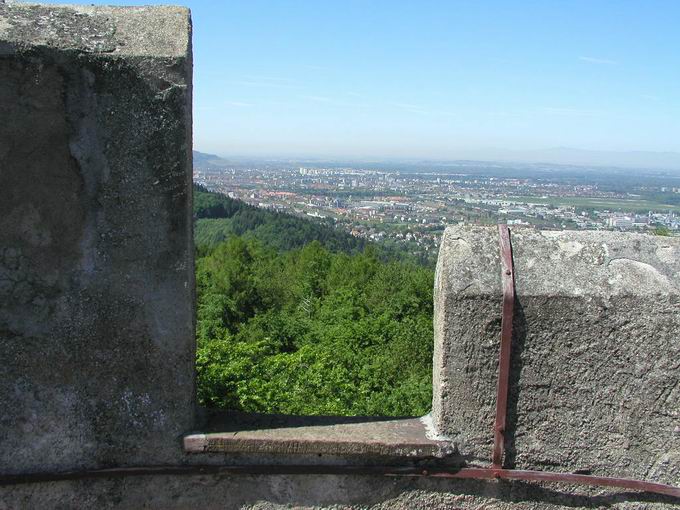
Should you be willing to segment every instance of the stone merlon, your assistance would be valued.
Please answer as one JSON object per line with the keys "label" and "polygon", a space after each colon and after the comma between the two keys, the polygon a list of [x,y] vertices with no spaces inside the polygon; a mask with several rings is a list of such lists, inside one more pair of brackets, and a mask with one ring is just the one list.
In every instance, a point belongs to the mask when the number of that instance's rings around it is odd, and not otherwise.
{"label": "stone merlon", "polygon": [[144,463],[176,462],[182,455],[180,436],[194,425],[194,350],[193,255],[191,199],[191,87],[192,71],[190,19],[188,9],[171,7],[124,8],[57,6],[12,3],[0,5],[0,158],[0,353],[0,397],[1,419],[0,465],[5,473]]}
{"label": "stone merlon", "polygon": [[[680,436],[677,432],[680,415],[680,384],[680,239],[610,232],[543,232],[527,229],[511,230],[516,288],[506,466],[567,471],[580,470],[618,476],[652,478],[674,484],[680,477]],[[491,453],[500,333],[501,273],[498,234],[496,227],[448,227],[441,244],[435,284],[435,355],[433,416],[437,431],[456,441],[462,454],[470,456],[477,465],[488,464]]]}

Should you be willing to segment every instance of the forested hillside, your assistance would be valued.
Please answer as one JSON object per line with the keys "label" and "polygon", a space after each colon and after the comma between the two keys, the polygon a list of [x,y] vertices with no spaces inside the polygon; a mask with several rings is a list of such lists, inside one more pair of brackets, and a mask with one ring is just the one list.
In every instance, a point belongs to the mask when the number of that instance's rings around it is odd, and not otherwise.
{"label": "forested hillside", "polygon": [[[431,400],[433,271],[408,262],[381,260],[372,244],[365,247],[361,241],[329,227],[287,215],[263,211],[223,196],[196,190],[197,241],[204,240],[196,261],[197,300],[198,396],[202,405],[254,412],[301,414],[368,415],[420,415],[428,412]],[[217,229],[204,221],[223,222]]]}
{"label": "forested hillside", "polygon": [[372,250],[376,257],[383,261],[405,261],[433,267],[432,259],[415,256],[399,246],[376,243],[355,237],[340,229],[336,228],[332,220],[312,220],[288,214],[255,207],[219,193],[211,192],[196,184],[194,189],[195,243],[202,250],[213,247],[234,236],[242,236],[248,239],[258,240],[265,245],[283,251],[300,248],[313,241],[319,241],[322,246],[331,251],[352,254],[361,253],[367,249]]}
{"label": "forested hillside", "polygon": [[334,228],[332,223],[323,223],[311,221],[288,214],[261,209],[217,193],[209,192],[203,188],[196,186],[194,191],[195,237],[197,246],[213,246],[233,236],[243,236],[249,239],[256,239],[268,246],[284,251],[302,247],[308,243],[315,240],[332,251],[351,253],[358,253],[364,250],[366,242]]}

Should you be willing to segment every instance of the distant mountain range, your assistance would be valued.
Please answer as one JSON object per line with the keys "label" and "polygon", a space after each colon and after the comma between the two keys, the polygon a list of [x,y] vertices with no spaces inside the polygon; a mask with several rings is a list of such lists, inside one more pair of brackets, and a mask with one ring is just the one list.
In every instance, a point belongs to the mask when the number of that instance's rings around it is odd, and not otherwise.
{"label": "distant mountain range", "polygon": [[[680,175],[680,153],[674,152],[632,151],[627,152],[607,151],[599,151],[561,147],[543,150],[509,150],[505,149],[463,150],[456,151],[455,156],[456,162],[461,160],[485,162],[571,165],[589,167],[608,167],[669,170],[674,174]],[[194,163],[197,167],[216,166],[225,165],[231,161],[216,155],[194,151]],[[453,160],[437,160],[433,159],[427,161],[420,159],[420,163],[447,163]],[[246,160],[254,161],[258,159],[253,156],[248,158],[238,158],[239,161]],[[288,162],[295,161],[294,157],[279,158]],[[302,157],[296,161],[303,162],[315,159]],[[371,158],[370,162],[376,162],[377,158]],[[405,162],[402,158],[394,162]],[[386,157],[384,162],[389,162],[390,158]],[[349,158],[338,158],[338,160],[346,160]],[[273,159],[264,157],[260,159]],[[331,157],[324,160],[330,161]],[[365,161],[360,159],[355,162]]]}

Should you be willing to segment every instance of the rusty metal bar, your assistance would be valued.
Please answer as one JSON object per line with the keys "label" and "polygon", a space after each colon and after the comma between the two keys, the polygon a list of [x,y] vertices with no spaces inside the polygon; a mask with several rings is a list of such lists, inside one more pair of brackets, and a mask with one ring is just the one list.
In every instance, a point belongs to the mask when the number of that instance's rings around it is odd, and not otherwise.
{"label": "rusty metal bar", "polygon": [[514,283],[514,272],[510,234],[507,225],[498,225],[500,237],[500,254],[502,274],[503,302],[502,307],[501,337],[497,391],[496,409],[494,429],[494,443],[492,459],[492,468],[501,470],[505,446],[505,434],[507,415],[507,404],[509,384],[513,318],[515,296]]}
{"label": "rusty metal bar", "polygon": [[428,476],[437,478],[494,480],[499,479],[601,486],[639,491],[658,494],[680,499],[680,488],[665,484],[620,478],[614,478],[568,473],[486,468],[435,468],[410,466],[380,465],[280,465],[235,465],[231,466],[209,465],[144,466],[111,468],[50,473],[29,473],[9,475],[0,475],[0,486],[97,478],[114,478],[134,476],[226,475],[379,475],[396,477],[403,476],[417,477]]}
{"label": "rusty metal bar", "polygon": [[675,498],[680,498],[680,488],[665,484],[624,478],[607,477],[572,473],[567,473],[543,471],[485,468],[463,468],[457,471],[430,473],[430,476],[446,478],[475,479],[494,479],[517,480],[535,482],[550,482],[609,487],[634,490],[665,495]]}

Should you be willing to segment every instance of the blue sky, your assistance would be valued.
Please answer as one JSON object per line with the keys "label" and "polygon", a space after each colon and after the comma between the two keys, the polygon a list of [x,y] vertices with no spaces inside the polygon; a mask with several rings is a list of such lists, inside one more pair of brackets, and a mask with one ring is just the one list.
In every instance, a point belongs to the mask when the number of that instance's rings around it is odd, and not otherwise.
{"label": "blue sky", "polygon": [[[500,1],[246,1],[186,1],[193,13],[195,65],[194,126],[195,149],[226,155],[292,155],[362,157],[411,157],[446,158],[489,149],[537,150],[558,147],[622,151],[680,151],[680,2],[674,0]],[[135,4],[108,0],[107,4]]]}

